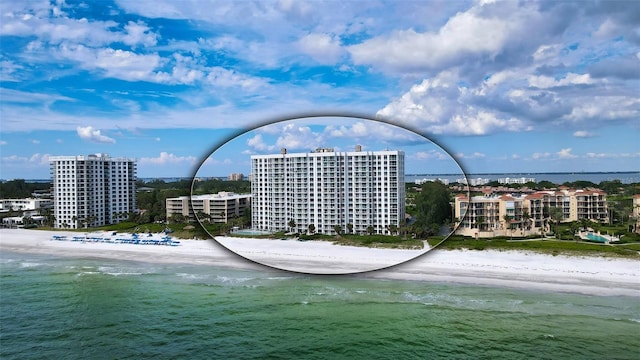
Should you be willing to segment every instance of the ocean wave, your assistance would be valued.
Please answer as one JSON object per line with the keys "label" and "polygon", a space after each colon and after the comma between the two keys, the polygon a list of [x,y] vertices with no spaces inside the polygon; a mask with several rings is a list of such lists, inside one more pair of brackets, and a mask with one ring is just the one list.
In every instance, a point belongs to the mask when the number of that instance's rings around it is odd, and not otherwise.
{"label": "ocean wave", "polygon": [[21,262],[20,265],[20,267],[25,268],[27,268],[36,267],[42,266],[46,265],[42,263],[30,262]]}
{"label": "ocean wave", "polygon": [[206,279],[210,277],[208,274],[204,274],[184,273],[176,273],[175,275],[181,278],[191,280],[201,280]]}
{"label": "ocean wave", "polygon": [[128,269],[124,269],[115,267],[107,266],[99,266],[97,269],[99,272],[105,275],[116,276],[137,276],[145,274],[146,273],[134,271],[129,271]]}

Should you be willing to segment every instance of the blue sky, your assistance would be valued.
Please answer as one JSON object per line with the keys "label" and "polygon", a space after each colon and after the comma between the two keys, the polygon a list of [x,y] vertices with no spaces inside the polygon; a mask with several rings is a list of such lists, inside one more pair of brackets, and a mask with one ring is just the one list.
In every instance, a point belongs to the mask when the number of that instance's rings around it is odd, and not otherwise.
{"label": "blue sky", "polygon": [[[99,153],[138,158],[139,177],[190,176],[212,149],[246,131],[273,121],[313,114],[350,114],[400,125],[433,140],[451,153],[467,172],[639,171],[640,157],[640,4],[632,1],[577,2],[409,1],[322,1],[304,2],[288,1],[234,2],[194,0],[82,1],[38,1],[0,2],[0,178],[49,178],[48,156]],[[321,140],[330,142],[324,130],[299,122],[263,138],[263,142],[230,141],[231,154],[245,154],[285,143],[290,151],[304,150]],[[364,127],[347,125],[337,141],[356,139],[367,147],[383,146],[388,139],[369,120]],[[215,165],[217,174],[223,175],[240,170],[242,159],[228,158]],[[408,159],[408,168],[423,166]]]}
{"label": "blue sky", "polygon": [[211,149],[211,154],[203,160],[195,175],[199,177],[228,176],[230,168],[244,174],[250,173],[250,159],[252,155],[277,154],[284,148],[289,153],[310,152],[320,148],[330,148],[336,151],[355,151],[355,146],[360,145],[363,151],[399,150],[405,153],[406,172],[413,174],[452,174],[464,177],[464,170],[451,153],[429,139],[413,131],[380,121],[353,117],[318,117],[314,116],[281,121],[261,126],[221,142]]}

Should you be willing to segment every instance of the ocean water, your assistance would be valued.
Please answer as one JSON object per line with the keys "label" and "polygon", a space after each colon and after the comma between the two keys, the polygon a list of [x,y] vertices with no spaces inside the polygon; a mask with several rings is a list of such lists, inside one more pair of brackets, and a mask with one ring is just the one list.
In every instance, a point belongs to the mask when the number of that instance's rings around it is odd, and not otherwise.
{"label": "ocean water", "polygon": [[637,359],[640,352],[640,299],[629,297],[602,297],[565,293],[549,293],[503,288],[371,279],[351,276],[312,276],[273,271],[228,270],[203,266],[152,264],[96,259],[77,259],[3,252],[0,257],[0,359],[246,359],[253,358],[276,359],[300,358],[311,359],[492,359],[496,358],[515,359]]}

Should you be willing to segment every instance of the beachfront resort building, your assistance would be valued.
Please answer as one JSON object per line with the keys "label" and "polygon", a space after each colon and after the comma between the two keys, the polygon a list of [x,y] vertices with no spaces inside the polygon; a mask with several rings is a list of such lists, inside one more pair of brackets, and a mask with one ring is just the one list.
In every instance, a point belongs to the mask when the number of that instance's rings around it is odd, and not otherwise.
{"label": "beachfront resort building", "polygon": [[575,190],[564,189],[556,191],[539,191],[529,194],[506,194],[502,195],[488,194],[477,196],[472,196],[470,200],[466,195],[460,195],[455,198],[455,216],[459,225],[455,234],[477,237],[487,237],[516,235],[521,236],[549,231],[551,222],[557,217],[561,222],[579,221],[583,219],[604,223],[608,221],[608,211],[606,193],[598,189],[581,189]]}
{"label": "beachfront resort building", "polygon": [[127,158],[112,158],[106,154],[96,154],[84,156],[50,156],[51,173],[53,185],[55,228],[75,228],[99,226],[116,223],[127,219],[130,213],[137,212],[136,201],[136,160]]}
{"label": "beachfront resort building", "polygon": [[319,148],[312,152],[302,153],[287,153],[286,149],[282,149],[280,154],[258,155],[251,156],[252,224],[253,229],[268,231],[289,231],[304,233],[336,234],[336,230],[347,232],[363,234],[371,231],[378,234],[389,234],[389,225],[400,226],[405,220],[404,151],[363,151],[360,146],[356,146],[355,151],[336,151],[330,148]]}
{"label": "beachfront resort building", "polygon": [[230,220],[236,218],[241,217],[250,206],[251,202],[251,194],[236,194],[232,192],[219,192],[216,194],[208,194],[188,196],[183,196],[166,199],[166,219],[170,220],[178,215],[184,220],[195,221],[197,216],[198,220],[214,223],[226,223]]}

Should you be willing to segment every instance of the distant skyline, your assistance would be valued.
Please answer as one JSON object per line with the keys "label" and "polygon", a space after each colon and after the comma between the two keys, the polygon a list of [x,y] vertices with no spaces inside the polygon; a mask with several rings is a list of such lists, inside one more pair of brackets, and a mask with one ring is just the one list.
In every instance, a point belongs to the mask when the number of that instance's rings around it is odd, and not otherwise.
{"label": "distant skyline", "polygon": [[[114,157],[137,157],[139,177],[189,177],[214,148],[246,131],[274,121],[313,114],[356,115],[397,124],[434,141],[454,156],[467,173],[503,173],[640,171],[640,62],[639,3],[634,1],[379,1],[246,1],[164,0],[46,1],[0,2],[0,178],[49,179],[48,156],[106,153]],[[297,123],[270,140],[253,139],[251,146],[276,146],[304,150],[306,145],[355,139],[385,139],[373,125],[346,125],[330,137],[319,129]],[[232,155],[217,160],[223,176],[242,166]],[[391,142],[413,152],[411,142]],[[407,169],[430,164],[410,160]]]}

